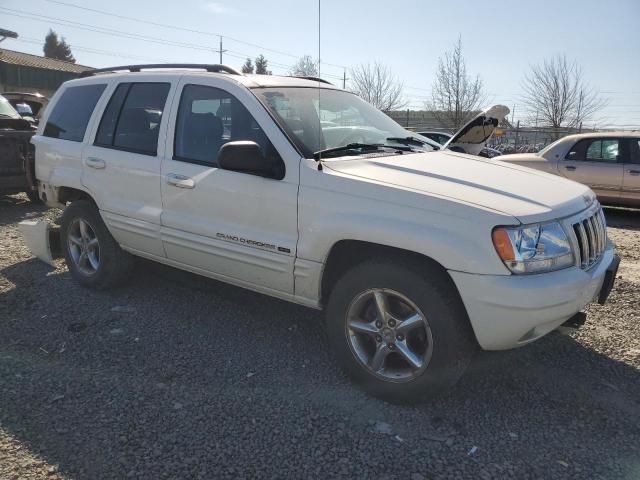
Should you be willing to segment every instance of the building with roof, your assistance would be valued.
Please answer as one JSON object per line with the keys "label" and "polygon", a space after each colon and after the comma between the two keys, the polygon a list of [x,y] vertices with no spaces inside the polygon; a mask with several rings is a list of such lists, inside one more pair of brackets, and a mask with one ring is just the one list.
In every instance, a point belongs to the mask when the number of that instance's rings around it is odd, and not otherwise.
{"label": "building with roof", "polygon": [[0,92],[18,91],[23,92],[37,92],[49,97],[65,81],[78,77],[81,72],[93,68],[73,63],[0,48]]}

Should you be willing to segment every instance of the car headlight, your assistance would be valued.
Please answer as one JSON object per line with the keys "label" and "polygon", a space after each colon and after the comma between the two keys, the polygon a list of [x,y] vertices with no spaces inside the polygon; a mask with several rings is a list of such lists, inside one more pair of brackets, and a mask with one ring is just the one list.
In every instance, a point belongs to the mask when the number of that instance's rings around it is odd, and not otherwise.
{"label": "car headlight", "polygon": [[517,274],[526,274],[548,272],[562,269],[574,265],[574,258],[567,234],[558,222],[539,224],[512,227],[495,227],[492,233],[493,244],[499,256],[510,271]]}

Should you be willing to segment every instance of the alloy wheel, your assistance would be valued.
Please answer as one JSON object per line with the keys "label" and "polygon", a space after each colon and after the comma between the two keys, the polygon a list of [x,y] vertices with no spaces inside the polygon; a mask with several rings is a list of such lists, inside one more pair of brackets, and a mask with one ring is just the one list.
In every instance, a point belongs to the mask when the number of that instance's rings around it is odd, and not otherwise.
{"label": "alloy wheel", "polygon": [[408,382],[419,376],[427,367],[433,352],[433,340],[431,330],[426,317],[414,303],[401,293],[388,289],[374,288],[361,293],[351,302],[347,311],[346,324],[346,335],[352,352],[362,366],[376,376],[384,380],[394,382]]}

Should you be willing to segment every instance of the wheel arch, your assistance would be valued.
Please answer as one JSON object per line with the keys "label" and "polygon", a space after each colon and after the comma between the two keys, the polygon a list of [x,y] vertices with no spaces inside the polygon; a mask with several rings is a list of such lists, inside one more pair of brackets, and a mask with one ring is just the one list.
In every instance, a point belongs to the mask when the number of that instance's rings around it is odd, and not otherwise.
{"label": "wheel arch", "polygon": [[442,276],[443,281],[447,281],[459,296],[456,285],[443,265],[429,256],[416,252],[373,242],[358,240],[340,240],[332,245],[325,262],[320,283],[320,304],[324,307],[335,283],[345,272],[357,265],[371,259],[383,258],[416,266],[421,266],[425,269]]}
{"label": "wheel arch", "polygon": [[94,200],[89,193],[84,190],[73,187],[62,186],[57,188],[57,198],[58,202],[64,204],[78,200],[89,200],[95,204]]}

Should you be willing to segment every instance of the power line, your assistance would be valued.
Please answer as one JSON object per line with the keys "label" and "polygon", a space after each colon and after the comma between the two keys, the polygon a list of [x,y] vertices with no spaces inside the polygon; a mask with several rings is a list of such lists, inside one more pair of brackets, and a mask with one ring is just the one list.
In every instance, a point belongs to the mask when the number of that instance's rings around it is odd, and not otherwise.
{"label": "power line", "polygon": [[[128,59],[143,60],[158,62],[168,62],[164,58],[162,59],[151,57],[132,55],[124,54],[116,52],[109,51],[74,45],[72,50],[76,50],[94,54],[103,55],[118,58]],[[32,44],[43,45],[41,40],[29,37],[20,37],[15,41]]]}
{"label": "power line", "polygon": [[[145,35],[136,34],[75,21],[28,12],[0,7],[0,10],[4,10],[8,15],[14,16],[46,23],[52,23],[72,28],[74,28],[116,37],[138,40],[150,43],[196,50],[219,53],[219,50],[192,43],[181,42]],[[252,56],[242,52],[223,49],[228,55],[237,58],[245,59]],[[288,70],[291,66],[270,60],[268,64]],[[323,76],[341,80],[342,76],[327,74]]]}
{"label": "power line", "polygon": [[[292,53],[270,48],[250,42],[218,33],[203,31],[180,26],[161,23],[135,17],[127,16],[103,10],[96,9],[58,0],[44,0],[51,3],[101,14],[127,20],[170,29],[217,37],[223,36],[228,40],[254,47],[265,51],[295,58],[300,58],[300,56]],[[345,66],[326,62],[321,62],[325,65],[332,66],[338,68],[346,68]]]}

